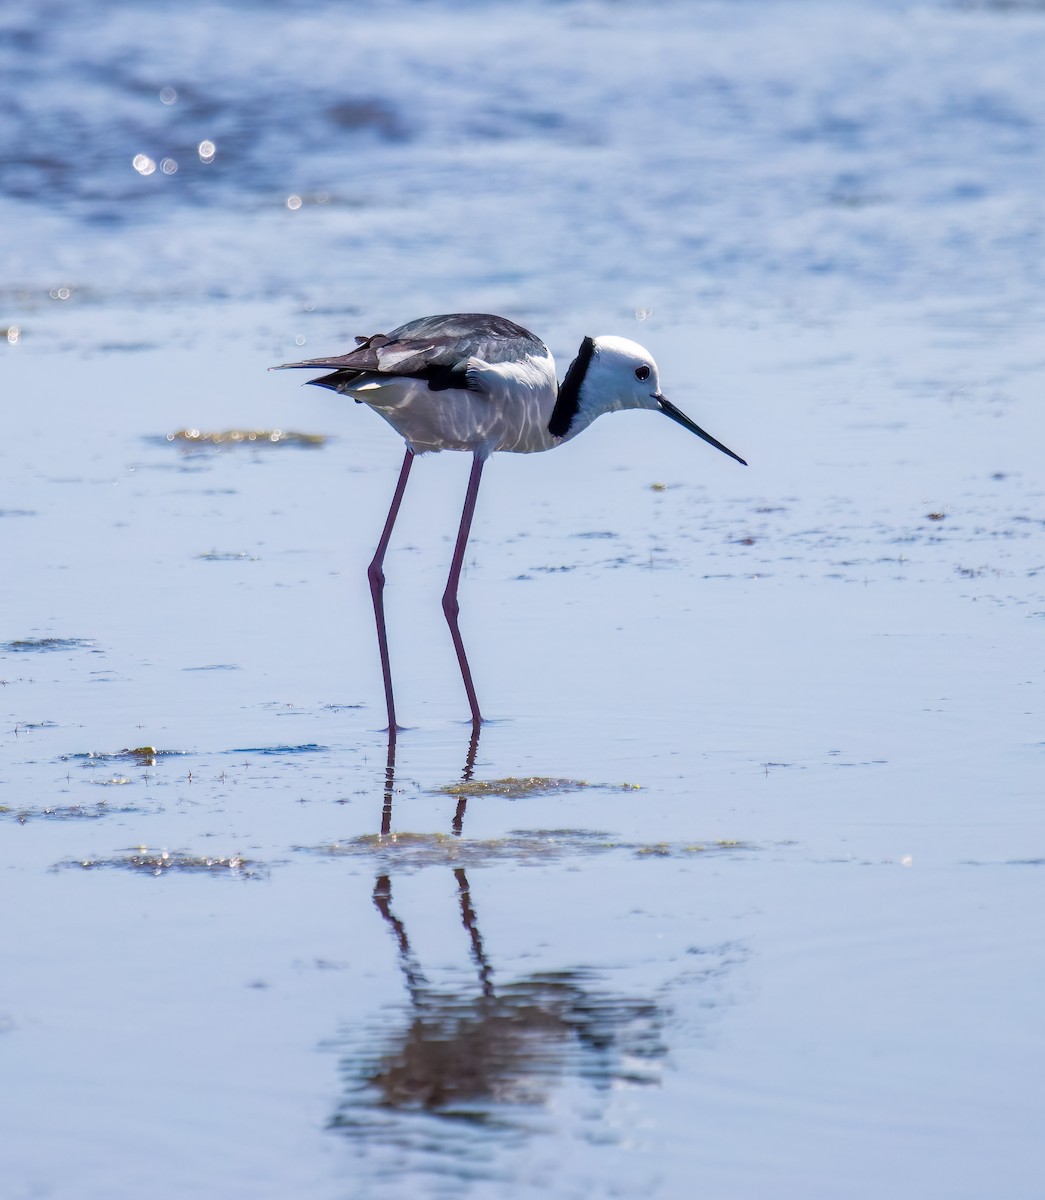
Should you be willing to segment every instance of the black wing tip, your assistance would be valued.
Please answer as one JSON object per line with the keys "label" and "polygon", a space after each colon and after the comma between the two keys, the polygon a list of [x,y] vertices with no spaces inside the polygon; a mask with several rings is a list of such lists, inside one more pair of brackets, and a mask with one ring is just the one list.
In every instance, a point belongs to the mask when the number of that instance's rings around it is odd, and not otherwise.
{"label": "black wing tip", "polygon": [[319,359],[317,360],[308,360],[297,362],[290,362],[269,367],[267,370],[274,371],[289,369],[329,369],[327,370],[339,369],[339,364],[326,359]]}
{"label": "black wing tip", "polygon": [[321,387],[338,392],[340,392],[343,381],[339,378],[340,372],[333,372],[335,373],[322,376],[305,381],[306,386],[312,385]]}
{"label": "black wing tip", "polygon": [[302,368],[316,370],[327,369],[329,373],[304,381],[305,386],[315,385],[339,392],[343,384],[348,380],[359,375],[359,371],[347,371],[341,368],[329,369],[330,365],[321,360],[314,362],[310,361],[281,364],[267,368],[268,372],[294,368]]}

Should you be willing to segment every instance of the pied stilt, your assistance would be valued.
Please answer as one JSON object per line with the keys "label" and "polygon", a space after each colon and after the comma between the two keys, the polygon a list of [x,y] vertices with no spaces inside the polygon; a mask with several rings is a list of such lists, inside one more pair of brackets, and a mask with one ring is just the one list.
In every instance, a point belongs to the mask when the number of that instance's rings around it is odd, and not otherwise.
{"label": "pied stilt", "polygon": [[617,336],[585,337],[561,385],[557,381],[553,359],[544,343],[524,328],[498,315],[456,314],[419,318],[384,334],[356,338],[357,347],[347,354],[284,364],[280,368],[322,369],[331,372],[309,381],[365,403],[385,419],[406,441],[406,451],[392,502],[368,573],[376,619],[390,736],[397,731],[383,602],[383,562],[415,455],[431,451],[455,450],[472,452],[473,461],[450,572],[442,603],[455,648],[475,728],[483,721],[458,623],[458,585],[484,463],[494,451],[529,453],[552,449],[575,437],[603,413],[635,408],[659,411],[745,466],[746,462],[699,427],[661,394],[657,365],[649,353],[637,343]]}

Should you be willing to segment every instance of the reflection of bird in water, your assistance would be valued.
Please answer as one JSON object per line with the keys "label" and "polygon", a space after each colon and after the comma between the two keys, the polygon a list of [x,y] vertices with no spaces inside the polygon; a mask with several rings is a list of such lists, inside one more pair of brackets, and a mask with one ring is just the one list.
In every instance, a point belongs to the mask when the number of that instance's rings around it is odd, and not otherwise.
{"label": "reflection of bird in water", "polygon": [[335,1123],[355,1124],[360,1120],[359,1101],[385,1108],[423,1110],[438,1115],[490,1117],[492,1105],[540,1105],[563,1076],[574,1075],[602,1089],[615,1082],[648,1083],[657,1081],[655,1064],[666,1052],[660,1036],[664,1014],[655,1001],[614,996],[599,987],[593,974],[581,971],[533,975],[495,988],[493,970],[485,951],[465,870],[454,869],[460,918],[470,940],[471,955],[478,972],[478,988],[432,986],[412,951],[405,923],[393,912],[391,877],[379,875],[373,891],[374,905],[393,933],[412,1011],[408,1024],[387,1038],[377,1057],[344,1064],[356,1084],[364,1083],[364,1095],[342,1108]]}
{"label": "reflection of bird in water", "polygon": [[356,338],[357,348],[345,354],[282,365],[286,368],[327,369],[330,373],[310,381],[369,405],[403,437],[407,447],[399,479],[369,573],[375,612],[389,726],[394,733],[396,722],[383,605],[383,561],[416,453],[451,449],[472,452],[473,462],[443,603],[475,726],[482,720],[458,622],[458,585],[484,463],[493,451],[531,453],[552,449],[575,437],[603,413],[631,409],[659,411],[742,464],[742,459],[704,431],[661,394],[657,366],[649,352],[635,342],[616,336],[585,338],[561,385],[557,383],[554,361],[545,344],[529,331],[502,317],[484,314],[453,314],[417,319],[384,334]]}
{"label": "reflection of bird in water", "polygon": [[[571,1075],[601,1090],[616,1082],[647,1083],[657,1080],[655,1065],[666,1051],[660,1036],[665,1014],[656,1001],[615,996],[600,986],[594,972],[581,970],[537,974],[495,986],[494,971],[484,943],[466,871],[453,868],[459,920],[467,935],[478,984],[438,986],[430,981],[412,948],[405,921],[394,910],[391,874],[378,874],[373,891],[373,904],[392,933],[409,1001],[409,1020],[394,1032],[380,1027],[377,1050],[371,1045],[342,1059],[349,1093],[331,1122],[332,1128],[369,1134],[382,1123],[377,1114],[394,1110],[468,1119],[487,1125],[525,1128],[520,1108],[530,1113],[545,1102],[554,1088]],[[390,738],[381,828],[390,830],[395,765],[394,738]],[[471,776],[477,748],[477,731],[473,731],[464,776]],[[454,819],[454,832],[460,836],[465,810],[462,795]]]}

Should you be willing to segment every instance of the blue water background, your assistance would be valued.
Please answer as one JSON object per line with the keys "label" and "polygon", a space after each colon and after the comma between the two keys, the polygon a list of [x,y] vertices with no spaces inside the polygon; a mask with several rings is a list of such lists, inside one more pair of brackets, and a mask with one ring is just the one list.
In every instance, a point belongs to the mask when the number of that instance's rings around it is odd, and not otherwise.
{"label": "blue water background", "polygon": [[[1041,1191],[1043,752],[1045,597],[1043,255],[1045,6],[1033,3],[747,0],[730,3],[36,3],[0,7],[0,884],[0,1192],[22,1198],[532,1196],[1036,1199]],[[457,669],[439,608],[468,462],[448,453],[418,463],[386,565],[389,629],[404,733],[391,783],[366,574],[402,449],[384,422],[267,366],[333,350],[417,315],[459,309],[501,311],[545,336],[563,370],[584,334],[624,333],[654,350],[668,396],[752,464],[745,470],[651,413],[613,415],[555,454],[497,457],[486,472],[462,586],[462,623],[488,725],[473,749]],[[181,448],[170,433],[295,428],[327,438],[322,448]],[[522,796],[454,794],[463,770],[486,782],[540,776],[566,782]]]}

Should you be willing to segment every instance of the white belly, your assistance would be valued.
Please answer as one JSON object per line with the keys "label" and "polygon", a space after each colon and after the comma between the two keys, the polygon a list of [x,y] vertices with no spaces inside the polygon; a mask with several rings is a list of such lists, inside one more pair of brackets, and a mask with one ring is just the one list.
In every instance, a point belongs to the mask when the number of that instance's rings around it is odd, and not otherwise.
{"label": "white belly", "polygon": [[550,434],[547,427],[554,401],[554,374],[550,389],[546,378],[534,372],[532,380],[499,374],[489,380],[489,386],[481,391],[458,389],[431,391],[425,381],[401,377],[361,380],[360,385],[345,392],[377,411],[403,438],[415,453],[445,450],[471,451],[485,457],[496,451],[531,453],[550,449],[561,441]]}

